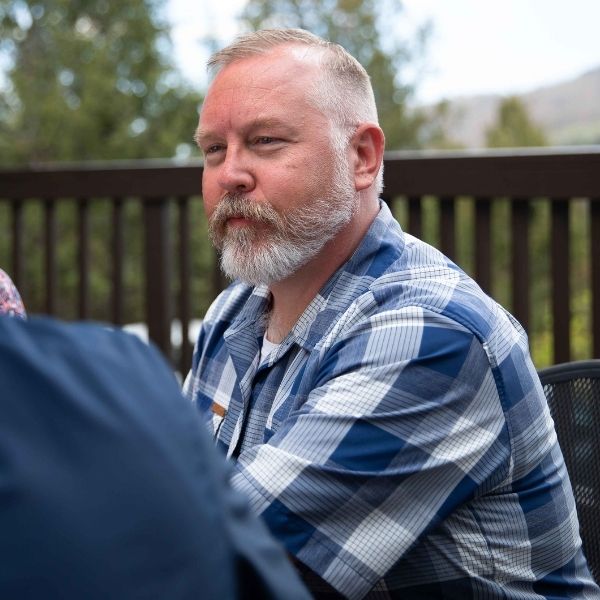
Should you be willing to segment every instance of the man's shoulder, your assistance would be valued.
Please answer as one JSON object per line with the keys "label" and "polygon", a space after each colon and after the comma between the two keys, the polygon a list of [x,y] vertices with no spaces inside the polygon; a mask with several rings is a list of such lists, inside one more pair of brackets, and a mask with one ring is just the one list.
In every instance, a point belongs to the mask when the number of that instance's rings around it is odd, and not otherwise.
{"label": "man's shoulder", "polygon": [[471,332],[483,341],[488,338],[498,321],[505,318],[504,313],[496,301],[492,298],[478,285],[476,281],[442,253],[425,242],[408,234],[404,234],[405,243],[402,254],[378,277],[371,282],[368,292],[372,298],[373,310],[390,312],[417,309],[437,319],[447,319],[458,324]]}

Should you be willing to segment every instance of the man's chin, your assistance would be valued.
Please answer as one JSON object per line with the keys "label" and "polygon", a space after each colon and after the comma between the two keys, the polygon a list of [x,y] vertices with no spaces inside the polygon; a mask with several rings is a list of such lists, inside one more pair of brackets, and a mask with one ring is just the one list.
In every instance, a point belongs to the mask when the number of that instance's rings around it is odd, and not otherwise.
{"label": "man's chin", "polygon": [[243,250],[239,248],[234,249],[225,247],[221,253],[221,268],[224,274],[231,280],[239,280],[253,286],[264,285],[268,286],[274,283],[284,280],[288,278],[301,268],[302,265],[295,265],[289,264],[284,266],[280,264],[275,265],[274,261],[275,257],[261,260],[249,260],[249,256],[252,256],[253,249]]}

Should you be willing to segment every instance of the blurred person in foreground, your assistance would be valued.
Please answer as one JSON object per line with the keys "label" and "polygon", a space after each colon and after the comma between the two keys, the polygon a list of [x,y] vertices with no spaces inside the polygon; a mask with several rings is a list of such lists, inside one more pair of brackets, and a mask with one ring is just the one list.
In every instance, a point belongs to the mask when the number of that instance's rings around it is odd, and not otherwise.
{"label": "blurred person in foreground", "polygon": [[1,268],[0,271],[0,314],[5,314],[22,318],[26,318],[26,313],[20,294],[10,278]]}
{"label": "blurred person in foreground", "polygon": [[203,197],[212,239],[221,253],[222,270],[235,281],[214,301],[203,322],[184,390],[210,425],[218,447],[235,462],[234,484],[249,497],[253,508],[282,542],[316,597],[381,598],[599,598],[581,549],[575,502],[549,411],[521,326],[456,265],[432,247],[405,233],[380,198],[384,144],[368,74],[343,48],[300,30],[266,30],[243,36],[208,61],[214,75],[201,110],[196,140],[204,155]]}
{"label": "blurred person in foreground", "polygon": [[174,375],[157,351],[130,335],[91,324],[62,324],[49,319],[31,318],[29,322],[0,315],[0,599],[96,600],[119,599],[193,600],[276,599],[308,600],[308,595],[281,548],[249,510],[245,497],[230,488],[229,469],[213,447],[197,414],[183,397]]}

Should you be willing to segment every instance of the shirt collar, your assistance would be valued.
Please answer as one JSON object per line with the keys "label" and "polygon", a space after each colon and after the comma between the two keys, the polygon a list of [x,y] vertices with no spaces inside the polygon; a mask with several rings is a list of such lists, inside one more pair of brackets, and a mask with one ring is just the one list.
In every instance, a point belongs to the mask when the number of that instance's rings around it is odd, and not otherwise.
{"label": "shirt collar", "polygon": [[[385,203],[380,200],[380,211],[352,256],[333,274],[306,308],[288,335],[282,343],[274,358],[283,355],[292,344],[297,344],[310,352],[319,340],[324,336],[340,314],[345,311],[356,298],[366,292],[373,281],[387,271],[400,256],[404,247],[404,234]],[[232,324],[232,328],[246,327],[253,323],[257,337],[264,333],[264,313],[269,307],[271,295],[266,285],[255,286],[238,316]]]}

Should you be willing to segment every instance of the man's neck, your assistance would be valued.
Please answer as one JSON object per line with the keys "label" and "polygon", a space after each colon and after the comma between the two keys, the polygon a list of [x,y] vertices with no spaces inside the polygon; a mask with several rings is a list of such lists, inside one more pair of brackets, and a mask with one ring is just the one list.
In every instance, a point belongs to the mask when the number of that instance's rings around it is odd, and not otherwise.
{"label": "man's neck", "polygon": [[379,205],[377,201],[362,206],[350,223],[328,242],[318,254],[289,278],[272,284],[269,288],[272,295],[272,302],[266,330],[267,339],[274,343],[280,343],[288,334],[304,311],[330,277],[348,260],[359,245],[379,210]]}

